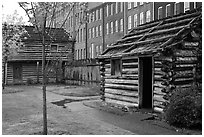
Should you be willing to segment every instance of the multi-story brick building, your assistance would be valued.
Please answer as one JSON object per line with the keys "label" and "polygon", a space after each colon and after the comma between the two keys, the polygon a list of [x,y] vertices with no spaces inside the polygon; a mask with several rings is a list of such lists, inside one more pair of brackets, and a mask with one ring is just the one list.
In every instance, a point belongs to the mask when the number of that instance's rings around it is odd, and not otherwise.
{"label": "multi-story brick building", "polygon": [[186,11],[192,10],[194,9],[202,6],[202,2],[154,2],[154,20],[155,20],[171,16],[176,15],[178,14],[188,12]]}
{"label": "multi-story brick building", "polygon": [[[74,49],[74,59],[79,60],[89,58],[95,58],[101,53],[109,46],[115,42],[126,34],[132,29],[144,23],[163,18],[186,12],[187,11],[202,6],[202,2],[104,2],[106,3],[98,2],[88,2],[88,11],[85,13],[78,9],[78,2],[71,12],[66,23],[64,27],[71,36],[76,37],[76,41]],[[55,23],[60,25],[60,20],[65,18],[65,12],[66,14],[71,7],[67,7],[60,9],[57,13],[57,18]],[[88,18],[87,22],[82,24],[78,23],[86,17]]]}

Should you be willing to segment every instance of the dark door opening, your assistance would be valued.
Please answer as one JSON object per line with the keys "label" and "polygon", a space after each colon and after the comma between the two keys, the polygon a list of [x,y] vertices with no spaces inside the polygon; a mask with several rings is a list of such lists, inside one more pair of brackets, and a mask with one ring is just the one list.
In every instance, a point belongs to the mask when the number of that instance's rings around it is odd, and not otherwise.
{"label": "dark door opening", "polygon": [[140,57],[139,60],[139,101],[140,105],[139,103],[140,108],[144,108],[151,109],[152,107],[152,57]]}
{"label": "dark door opening", "polygon": [[22,82],[22,68],[21,64],[13,64],[13,82],[14,84],[18,84]]}

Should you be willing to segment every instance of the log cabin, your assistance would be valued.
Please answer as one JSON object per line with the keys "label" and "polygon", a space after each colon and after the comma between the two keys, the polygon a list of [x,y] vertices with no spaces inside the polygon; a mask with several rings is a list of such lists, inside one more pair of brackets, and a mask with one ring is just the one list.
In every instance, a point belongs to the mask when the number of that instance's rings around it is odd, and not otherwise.
{"label": "log cabin", "polygon": [[[21,36],[21,41],[23,46],[22,46],[17,50],[17,54],[12,55],[8,57],[8,60],[6,66],[6,84],[10,84],[41,83],[42,81],[42,39],[36,29],[32,26],[23,26],[25,29],[26,33]],[[49,31],[50,36],[46,33],[45,38],[45,45],[46,43],[45,50],[46,62],[47,82],[56,82],[62,80],[64,75],[63,73],[64,71],[63,65],[65,64],[65,61],[69,61],[73,59],[72,51],[73,49],[73,42],[68,34],[64,29],[60,28],[46,28],[46,32],[47,32]]]}
{"label": "log cabin", "polygon": [[[200,66],[202,54],[201,50],[202,42],[202,9],[200,8],[189,12],[180,14],[175,16],[153,21],[139,26],[133,29],[126,35],[105,50],[102,55],[98,57],[98,61],[100,64],[101,86],[101,99],[106,102],[129,107],[136,107],[139,109],[149,109],[153,111],[162,113],[164,109],[165,105],[169,98],[171,91],[177,88],[189,88],[195,81],[201,84],[202,78]],[[200,78],[194,76],[200,74]]]}

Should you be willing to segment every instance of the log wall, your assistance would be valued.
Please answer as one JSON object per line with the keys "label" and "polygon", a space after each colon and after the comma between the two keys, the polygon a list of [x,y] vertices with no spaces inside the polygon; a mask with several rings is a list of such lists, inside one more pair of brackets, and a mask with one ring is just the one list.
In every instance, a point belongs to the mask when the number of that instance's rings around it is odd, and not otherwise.
{"label": "log wall", "polygon": [[119,76],[117,76],[111,75],[111,67],[110,60],[108,60],[104,61],[104,74],[102,70],[102,76],[104,75],[104,82],[101,84],[105,86],[104,93],[104,97],[106,102],[114,103],[122,105],[132,106],[136,106],[137,107],[139,102],[138,81],[138,58],[126,58],[122,59],[122,74]]}
{"label": "log wall", "polygon": [[[33,84],[36,83],[42,83],[42,65],[40,62],[38,68],[37,67],[37,62],[24,62],[19,64],[23,65],[22,66],[22,80],[18,83],[14,83],[13,76],[13,65],[15,65],[15,63],[8,63],[7,72],[6,84],[26,84],[30,78]],[[57,74],[55,69],[53,69],[54,71],[49,72],[47,78],[48,76],[47,81],[49,83],[54,82],[58,82],[56,80],[56,74],[59,81],[63,78],[62,72],[57,72]],[[48,67],[49,68],[48,70],[54,66],[50,64]]]}

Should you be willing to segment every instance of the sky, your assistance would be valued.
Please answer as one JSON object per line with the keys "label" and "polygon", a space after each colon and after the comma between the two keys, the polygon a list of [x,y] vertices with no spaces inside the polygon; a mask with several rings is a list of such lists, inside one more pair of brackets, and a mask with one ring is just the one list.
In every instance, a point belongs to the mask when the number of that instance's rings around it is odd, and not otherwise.
{"label": "sky", "polygon": [[2,9],[1,13],[2,11],[2,17],[7,15],[11,15],[13,14],[16,9],[17,11],[17,13],[21,16],[23,17],[23,21],[24,21],[26,25],[28,21],[28,18],[24,10],[19,6],[17,1],[10,1],[4,0],[3,2],[2,0],[2,5],[4,5],[0,8],[2,8],[1,11]]}

